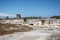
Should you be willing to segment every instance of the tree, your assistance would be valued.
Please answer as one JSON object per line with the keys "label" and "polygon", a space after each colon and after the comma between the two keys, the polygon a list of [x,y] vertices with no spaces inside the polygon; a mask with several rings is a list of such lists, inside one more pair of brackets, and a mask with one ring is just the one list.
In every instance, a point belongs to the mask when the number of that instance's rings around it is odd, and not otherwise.
{"label": "tree", "polygon": [[3,18],[0,18],[0,22],[2,19]]}
{"label": "tree", "polygon": [[43,24],[44,26],[45,20],[40,21],[42,22],[42,26]]}
{"label": "tree", "polygon": [[6,18],[7,19],[9,19],[8,15]]}
{"label": "tree", "polygon": [[24,22],[28,21],[27,20],[27,18],[24,18]]}
{"label": "tree", "polygon": [[60,16],[53,16],[51,17],[49,18],[53,18],[60,19]]}

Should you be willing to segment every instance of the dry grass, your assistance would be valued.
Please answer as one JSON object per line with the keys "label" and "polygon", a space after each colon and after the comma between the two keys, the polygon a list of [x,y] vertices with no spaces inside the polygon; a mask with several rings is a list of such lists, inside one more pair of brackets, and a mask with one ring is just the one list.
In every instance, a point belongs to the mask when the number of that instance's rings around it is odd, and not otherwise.
{"label": "dry grass", "polygon": [[[16,32],[23,32],[32,30],[32,28],[25,25],[17,24],[0,24],[0,35],[10,34]],[[11,30],[10,30],[11,26],[12,28],[16,28]],[[6,29],[7,29],[7,30],[6,31]]]}

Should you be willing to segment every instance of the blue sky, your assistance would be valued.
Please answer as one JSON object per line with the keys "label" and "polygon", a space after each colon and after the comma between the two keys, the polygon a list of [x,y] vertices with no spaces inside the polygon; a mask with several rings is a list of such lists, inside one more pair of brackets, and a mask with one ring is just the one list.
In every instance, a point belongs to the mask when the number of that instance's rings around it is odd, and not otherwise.
{"label": "blue sky", "polygon": [[13,17],[18,13],[22,15],[22,17],[25,16],[37,16],[48,17],[56,15],[60,15],[60,0],[0,0],[0,16],[13,16]]}

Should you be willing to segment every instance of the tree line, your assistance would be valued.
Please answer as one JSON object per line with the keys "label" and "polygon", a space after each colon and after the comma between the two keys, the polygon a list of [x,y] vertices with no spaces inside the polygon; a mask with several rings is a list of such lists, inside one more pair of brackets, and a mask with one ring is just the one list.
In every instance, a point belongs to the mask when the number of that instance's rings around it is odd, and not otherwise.
{"label": "tree line", "polygon": [[[38,17],[23,17],[20,19],[40,19],[45,17],[40,17],[42,16]],[[52,16],[48,18],[53,18],[60,19],[60,15],[58,16]],[[9,16],[4,17],[7,19],[9,19]],[[1,17],[0,20],[2,20]],[[14,19],[13,17],[12,19]]]}
{"label": "tree line", "polygon": [[51,17],[49,18],[53,18],[60,19],[60,16],[53,16]]}

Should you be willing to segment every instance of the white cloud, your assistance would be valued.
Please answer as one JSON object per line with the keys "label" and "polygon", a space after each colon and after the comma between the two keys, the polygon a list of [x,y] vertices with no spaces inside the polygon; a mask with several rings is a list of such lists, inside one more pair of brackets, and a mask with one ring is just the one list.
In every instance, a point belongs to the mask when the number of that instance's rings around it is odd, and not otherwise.
{"label": "white cloud", "polygon": [[0,16],[8,16],[13,17],[15,15],[11,15],[4,13],[0,13]]}

